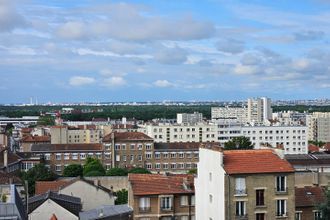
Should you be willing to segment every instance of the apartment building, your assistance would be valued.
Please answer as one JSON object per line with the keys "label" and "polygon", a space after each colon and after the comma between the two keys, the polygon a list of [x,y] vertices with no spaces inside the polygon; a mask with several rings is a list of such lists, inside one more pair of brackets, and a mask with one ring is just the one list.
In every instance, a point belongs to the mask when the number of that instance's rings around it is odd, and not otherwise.
{"label": "apartment building", "polygon": [[94,157],[99,159],[104,165],[111,164],[111,152],[105,152],[102,144],[35,144],[31,146],[31,152],[30,158],[37,157],[42,158],[45,162],[48,167],[54,172],[61,175],[66,165],[73,164],[73,163],[78,164],[84,164],[87,157]]}
{"label": "apartment building", "polygon": [[308,139],[311,140],[317,141],[330,142],[330,112],[315,112],[311,115],[307,115],[307,123],[309,130],[308,135]]}
{"label": "apartment building", "polygon": [[247,114],[248,122],[254,124],[264,124],[267,120],[272,119],[271,99],[269,98],[263,97],[261,98],[249,98],[247,102]]}
{"label": "apartment building", "polygon": [[306,112],[300,113],[302,112],[292,111],[284,111],[280,112],[272,113],[273,124],[274,123],[277,125],[293,126],[302,125],[302,126],[306,125],[306,118],[307,114]]}
{"label": "apartment building", "polygon": [[193,176],[189,175],[169,175],[147,174],[129,174],[128,204],[134,211],[134,220],[170,220],[174,219],[181,220],[195,220],[195,201],[193,180]]}
{"label": "apartment building", "polygon": [[193,113],[178,113],[177,116],[177,123],[180,124],[193,124],[203,122],[203,114],[201,113],[195,112]]}
{"label": "apartment building", "polygon": [[156,143],[160,142],[164,143],[183,142],[217,142],[217,128],[216,124],[208,123],[186,124],[159,123],[149,123],[141,126],[139,131],[144,133],[153,138]]}
{"label": "apartment building", "polygon": [[20,152],[30,152],[31,150],[31,146],[34,144],[50,144],[51,140],[51,137],[49,136],[34,136],[28,135],[30,136],[24,136],[20,141]]}
{"label": "apartment building", "polygon": [[247,113],[247,108],[245,107],[231,107],[227,106],[225,107],[212,107],[211,110],[211,118],[212,120],[225,119],[233,119],[241,123],[242,124],[246,124],[248,121]]}
{"label": "apartment building", "polygon": [[198,164],[198,176],[195,180],[196,202],[196,215],[197,219],[210,219],[214,220],[231,219],[254,219],[258,220],[271,219],[295,219],[295,197],[294,170],[290,164],[285,160],[281,158],[272,150],[250,150],[222,151],[217,148],[200,148],[200,160]]}
{"label": "apartment building", "polygon": [[223,144],[230,140],[234,137],[243,136],[248,137],[254,145],[255,149],[266,147],[270,147],[275,148],[279,147],[284,149],[285,154],[308,154],[308,127],[304,126],[242,126],[237,123],[229,123],[217,122],[218,126],[218,141]]}
{"label": "apartment building", "polygon": [[103,132],[100,128],[99,130],[95,125],[86,125],[82,126],[54,126],[50,128],[51,139],[51,143],[54,144],[84,144],[101,143]]}

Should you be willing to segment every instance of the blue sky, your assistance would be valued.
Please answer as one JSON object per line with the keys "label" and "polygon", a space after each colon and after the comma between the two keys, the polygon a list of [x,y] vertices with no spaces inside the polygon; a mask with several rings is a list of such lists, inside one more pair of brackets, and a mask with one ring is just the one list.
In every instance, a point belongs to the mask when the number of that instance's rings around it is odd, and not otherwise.
{"label": "blue sky", "polygon": [[195,100],[242,100],[252,96],[267,96],[273,99],[296,99],[329,98],[330,84],[330,56],[329,43],[330,21],[330,1],[324,0],[303,1],[293,0],[263,1],[259,0],[249,1],[228,0],[190,1],[185,0],[167,1],[122,1],[72,0],[68,1],[48,0],[0,0],[0,103],[28,102],[30,97],[37,97],[39,102],[126,101]]}

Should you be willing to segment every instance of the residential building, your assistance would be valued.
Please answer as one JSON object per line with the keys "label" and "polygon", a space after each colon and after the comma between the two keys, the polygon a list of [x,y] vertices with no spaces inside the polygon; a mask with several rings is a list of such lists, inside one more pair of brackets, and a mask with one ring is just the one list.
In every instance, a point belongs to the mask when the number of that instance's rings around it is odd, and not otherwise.
{"label": "residential building", "polygon": [[252,124],[263,124],[268,121],[266,120],[272,119],[271,99],[264,97],[260,98],[249,98],[247,103],[248,115],[247,113],[248,122]]}
{"label": "residential building", "polygon": [[[35,144],[31,146],[31,158],[36,157],[42,158],[52,171],[58,174],[62,174],[64,167],[70,164],[84,164],[87,157],[92,157],[97,158],[104,164],[111,164],[111,152],[105,152],[102,144]],[[31,161],[27,160],[31,165],[33,165]]]}
{"label": "residential building", "polygon": [[15,172],[19,170],[21,166],[21,159],[17,154],[10,151],[9,147],[5,147],[7,148],[1,148],[0,151],[0,171],[3,171],[9,173]]}
{"label": "residential building", "polygon": [[82,203],[82,210],[86,211],[89,210],[94,209],[105,204],[110,205],[114,205],[115,198],[111,190],[100,185],[100,181],[90,181],[79,177],[68,181],[37,181],[35,186],[36,190],[36,195],[45,193],[49,191],[49,190],[60,193],[60,194],[74,196],[80,198]]}
{"label": "residential building", "polygon": [[326,202],[326,196],[325,189],[321,187],[316,186],[312,187],[308,187],[299,188],[295,188],[295,204],[296,208],[295,215],[295,220],[320,220],[322,215],[320,210],[318,210],[318,206],[323,203]]}
{"label": "residential building", "polygon": [[134,219],[137,220],[145,219],[154,220],[169,220],[173,219],[188,220],[195,219],[195,201],[193,181],[193,176],[189,175],[169,175],[147,174],[129,174],[128,204],[134,211]]}
{"label": "residential building", "polygon": [[10,192],[7,196],[6,201],[4,201],[0,202],[0,219],[11,220],[28,220],[27,215],[25,205],[24,205],[20,196],[16,189],[15,185],[11,184],[10,187]]}
{"label": "residential building", "polygon": [[11,194],[11,188],[13,184],[20,195],[23,190],[24,192],[24,187],[21,179],[16,175],[12,173],[7,173],[0,171],[0,201],[4,202],[4,200],[9,202]]}
{"label": "residential building", "polygon": [[248,112],[246,107],[232,107],[226,106],[224,107],[212,107],[211,110],[211,118],[212,120],[227,119],[231,119],[236,121],[240,123],[241,124],[245,124],[249,121],[248,120],[247,114]]}
{"label": "residential building", "polygon": [[20,141],[20,152],[30,152],[31,150],[31,146],[34,144],[50,144],[51,140],[51,137],[49,136],[34,136],[28,135],[30,136],[24,136]]}
{"label": "residential building", "polygon": [[78,220],[79,218],[79,213],[82,207],[80,198],[75,197],[57,193],[55,192],[49,191],[46,193],[42,194],[29,198],[28,204],[28,208],[29,214],[28,216],[30,220],[51,219],[51,218],[55,219]]}
{"label": "residential building", "polygon": [[133,209],[127,205],[126,204],[124,205],[105,205],[98,207],[98,208],[82,212],[80,212],[79,217],[80,220],[133,220]]}
{"label": "residential building", "polygon": [[219,148],[200,148],[200,160],[198,164],[198,176],[195,180],[196,199],[196,215],[197,219],[210,219],[214,220],[231,219],[255,219],[259,220],[280,218],[293,220],[295,211],[294,170],[290,164],[279,156],[273,150],[234,150],[222,152]]}
{"label": "residential building", "polygon": [[196,112],[192,113],[178,113],[177,116],[177,123],[180,124],[194,124],[198,123],[203,122],[203,114],[201,113]]}
{"label": "residential building", "polygon": [[208,123],[186,124],[161,123],[148,123],[141,126],[140,131],[153,138],[155,143],[160,142],[164,143],[183,142],[217,142],[217,124]]}
{"label": "residential building", "polygon": [[55,126],[51,127],[50,131],[51,135],[51,143],[54,144],[81,144],[86,143],[84,144],[97,143],[101,143],[103,134],[102,130],[97,128],[95,125],[86,125],[82,126]]}
{"label": "residential building", "polygon": [[306,125],[306,118],[307,114],[306,112],[300,113],[302,112],[292,111],[282,111],[280,112],[272,113],[272,119],[274,124],[277,125],[293,126],[302,125],[302,126]]}
{"label": "residential building", "polygon": [[309,130],[308,134],[308,138],[309,140],[326,142],[330,142],[330,112],[315,112],[312,114],[307,116],[307,123]]}
{"label": "residential building", "polygon": [[299,154],[293,154],[291,155],[285,155],[286,160],[294,167],[296,171],[306,171],[321,172],[330,173],[330,155],[328,154],[307,154],[303,155]]}

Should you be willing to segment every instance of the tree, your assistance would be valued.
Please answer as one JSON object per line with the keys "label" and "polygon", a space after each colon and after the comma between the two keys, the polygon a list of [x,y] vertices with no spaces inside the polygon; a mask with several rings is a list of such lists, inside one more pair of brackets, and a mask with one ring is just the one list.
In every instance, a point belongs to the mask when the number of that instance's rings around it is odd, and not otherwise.
{"label": "tree", "polygon": [[38,125],[51,126],[55,125],[55,121],[53,117],[51,116],[43,116],[41,117],[40,117],[37,123]]}
{"label": "tree", "polygon": [[48,167],[41,163],[36,165],[32,168],[26,172],[23,172],[22,174],[22,178],[23,180],[28,182],[28,191],[29,195],[33,195],[35,191],[35,182],[38,181],[46,181],[53,180],[57,177],[56,176],[53,172],[50,171]]}
{"label": "tree", "polygon": [[138,168],[133,168],[128,171],[128,173],[143,174],[150,174],[152,173],[148,170],[144,168],[142,168],[136,167]]}
{"label": "tree", "polygon": [[63,172],[63,176],[68,177],[72,177],[83,176],[83,167],[79,164],[71,164],[66,167],[65,167]]}
{"label": "tree", "polygon": [[230,140],[229,141],[225,143],[224,148],[226,150],[238,150],[249,149],[253,149],[253,147],[254,147],[252,143],[249,139],[248,137],[240,136],[239,137],[235,137]]}
{"label": "tree", "polygon": [[194,169],[190,169],[187,173],[188,174],[197,174],[197,168],[192,168]]}
{"label": "tree", "polygon": [[123,190],[120,190],[114,193],[117,198],[115,201],[115,205],[126,204],[128,203],[128,191],[125,189],[121,189]]}
{"label": "tree", "polygon": [[99,160],[95,158],[88,157],[86,160],[86,162],[83,169],[83,175],[86,176],[92,176],[90,175],[96,176],[94,175],[98,174],[98,176],[104,176],[105,174],[105,169],[100,161],[101,160]]}
{"label": "tree", "polygon": [[128,172],[126,169],[120,168],[112,168],[108,170],[106,174],[108,176],[127,176]]}
{"label": "tree", "polygon": [[326,220],[330,219],[330,190],[327,190],[326,195],[326,201],[325,199],[324,203],[319,204],[318,209],[319,209],[321,213],[321,217],[320,220]]}
{"label": "tree", "polygon": [[312,144],[316,146],[321,147],[325,145],[326,143],[321,141],[317,141],[316,139],[316,141],[310,140],[307,142],[310,144]]}

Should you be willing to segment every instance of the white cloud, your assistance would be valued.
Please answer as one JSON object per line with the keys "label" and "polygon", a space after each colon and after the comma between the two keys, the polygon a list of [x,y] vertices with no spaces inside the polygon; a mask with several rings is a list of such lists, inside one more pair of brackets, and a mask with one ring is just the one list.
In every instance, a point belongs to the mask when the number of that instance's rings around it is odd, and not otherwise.
{"label": "white cloud", "polygon": [[165,88],[168,87],[172,87],[176,85],[172,83],[167,80],[158,80],[154,82],[153,81],[153,85],[157,87]]}
{"label": "white cloud", "polygon": [[69,83],[72,86],[80,86],[92,84],[95,82],[95,79],[91,77],[77,76],[75,76],[70,78]]}
{"label": "white cloud", "polygon": [[118,76],[112,76],[114,77],[107,78],[103,80],[102,84],[103,86],[112,87],[116,87],[123,86],[127,84],[126,80],[122,77]]}
{"label": "white cloud", "polygon": [[81,22],[77,22],[71,21],[69,22],[68,22],[59,27],[58,31],[57,29],[57,34],[61,37],[67,39],[79,39],[87,37],[87,34],[85,30],[85,24]]}
{"label": "white cloud", "polygon": [[260,71],[258,66],[252,65],[244,65],[238,64],[234,69],[234,73],[240,75],[251,75],[256,74]]}
{"label": "white cloud", "polygon": [[216,47],[219,51],[232,54],[237,54],[243,52],[245,47],[244,44],[244,42],[238,40],[232,39],[227,39],[225,40],[220,40],[216,43]]}
{"label": "white cloud", "polygon": [[25,25],[25,21],[23,17],[17,13],[13,1],[9,0],[1,0],[0,3],[0,31],[9,31],[17,27],[21,27],[21,26]]}
{"label": "white cloud", "polygon": [[177,47],[173,48],[165,48],[160,50],[155,54],[154,58],[160,63],[164,64],[175,65],[184,63],[187,59],[187,53],[184,49]]}

